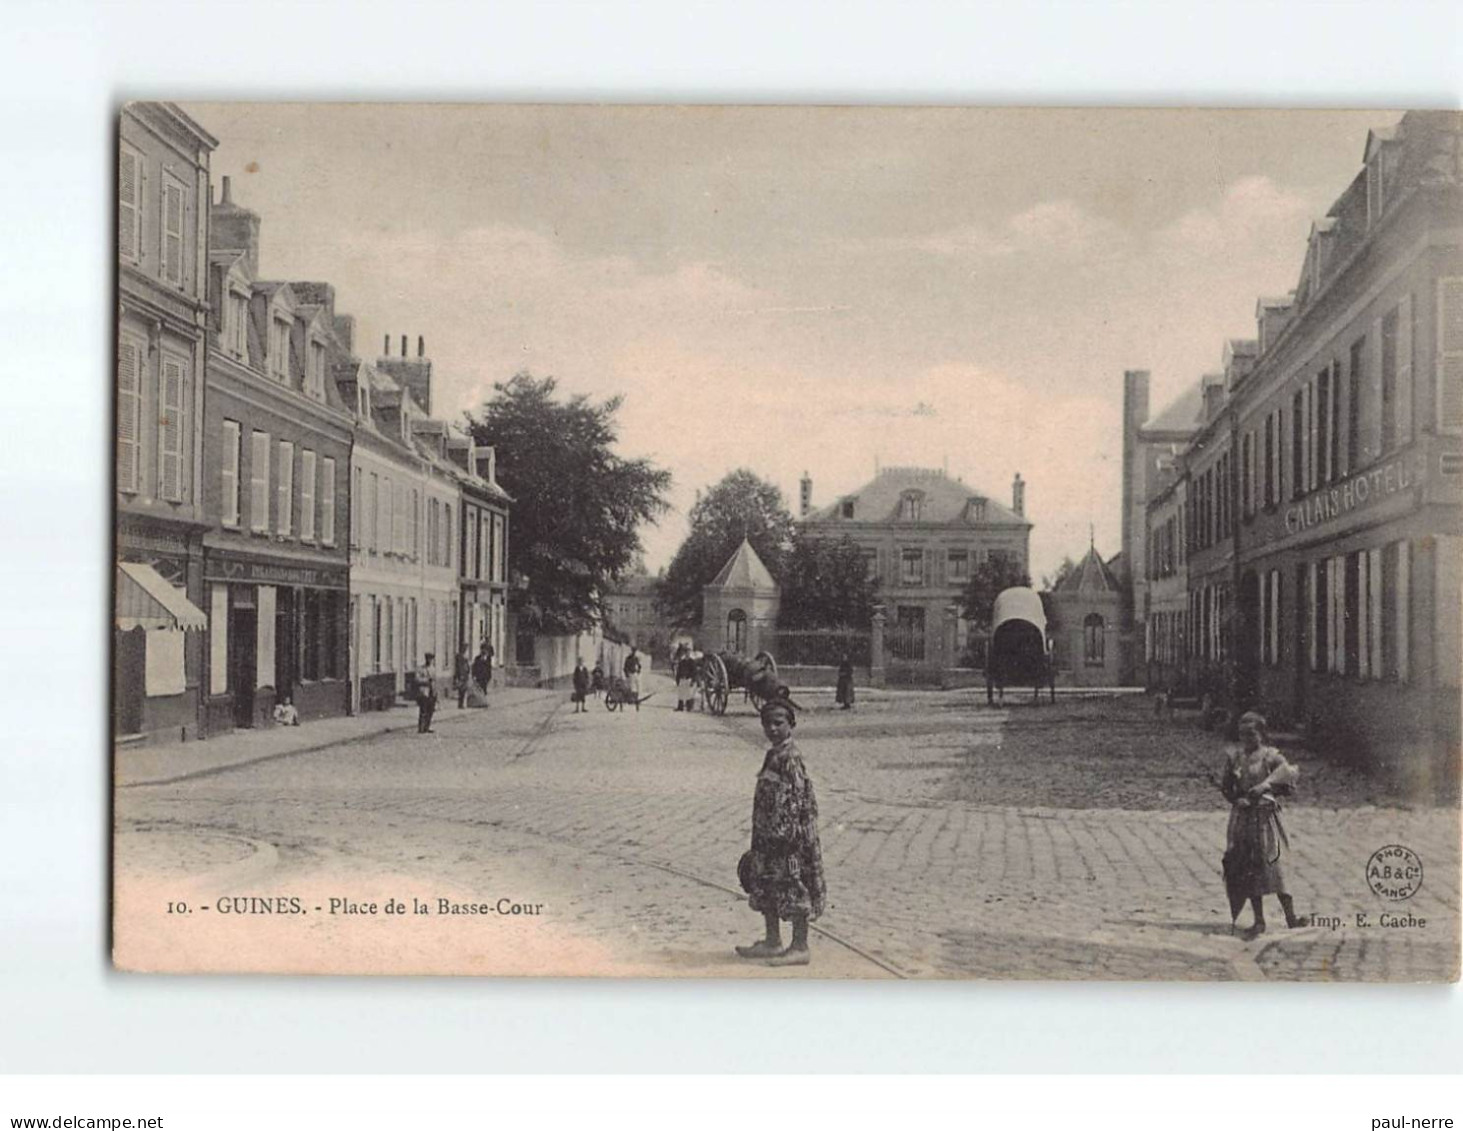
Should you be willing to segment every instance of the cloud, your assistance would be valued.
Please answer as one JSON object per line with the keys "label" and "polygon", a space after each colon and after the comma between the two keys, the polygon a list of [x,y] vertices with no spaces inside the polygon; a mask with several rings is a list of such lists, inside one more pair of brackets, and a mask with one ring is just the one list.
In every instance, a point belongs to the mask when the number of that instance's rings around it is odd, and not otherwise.
{"label": "cloud", "polygon": [[1189,211],[1158,232],[1158,242],[1165,247],[1205,256],[1231,254],[1242,248],[1246,250],[1262,248],[1276,240],[1291,242],[1298,236],[1303,240],[1314,207],[1305,197],[1276,185],[1268,176],[1251,175],[1243,177],[1229,185],[1215,204]]}
{"label": "cloud", "polygon": [[972,259],[1007,259],[1023,254],[1074,256],[1122,241],[1123,234],[1119,226],[1086,210],[1069,198],[1042,202],[1014,214],[998,225],[966,224],[919,236],[889,237],[861,242],[864,250],[883,252],[894,250],[916,251],[936,256]]}

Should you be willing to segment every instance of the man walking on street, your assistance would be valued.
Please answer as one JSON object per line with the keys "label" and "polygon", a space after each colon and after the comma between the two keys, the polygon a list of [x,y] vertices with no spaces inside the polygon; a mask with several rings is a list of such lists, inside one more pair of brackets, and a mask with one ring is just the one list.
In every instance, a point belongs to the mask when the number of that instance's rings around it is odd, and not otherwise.
{"label": "man walking on street", "polygon": [[640,684],[641,662],[636,649],[632,644],[631,651],[624,661],[623,668],[624,675],[630,690],[635,699],[636,709],[638,711],[640,699]]}
{"label": "man walking on street", "polygon": [[464,643],[460,648],[454,662],[453,680],[457,695],[457,705],[459,709],[463,709],[469,688],[469,682],[471,678],[471,663],[468,646]]}
{"label": "man walking on street", "polygon": [[483,695],[484,699],[492,677],[492,662],[494,651],[490,643],[484,638],[479,654],[472,663],[471,670],[472,679],[479,693]]}
{"label": "man walking on street", "polygon": [[425,656],[425,662],[417,677],[417,692],[419,711],[418,734],[432,733],[431,724],[437,700],[435,654],[428,652]]}
{"label": "man walking on street", "polygon": [[590,675],[581,657],[576,661],[576,667],[573,673],[573,693],[572,698],[575,705],[575,713],[587,711],[586,701],[590,685]]}

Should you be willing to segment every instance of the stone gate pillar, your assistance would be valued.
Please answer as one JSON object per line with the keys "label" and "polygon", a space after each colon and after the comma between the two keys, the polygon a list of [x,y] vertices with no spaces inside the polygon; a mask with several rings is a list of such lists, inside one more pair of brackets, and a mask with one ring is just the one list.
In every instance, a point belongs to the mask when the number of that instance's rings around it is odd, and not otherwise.
{"label": "stone gate pillar", "polygon": [[953,674],[953,669],[957,667],[959,659],[958,648],[958,626],[959,608],[952,605],[944,609],[943,637],[944,653],[944,670],[942,674],[941,685],[946,687]]}
{"label": "stone gate pillar", "polygon": [[886,617],[884,605],[875,605],[871,623],[870,660],[870,686],[883,687],[885,683],[885,672],[884,641]]}

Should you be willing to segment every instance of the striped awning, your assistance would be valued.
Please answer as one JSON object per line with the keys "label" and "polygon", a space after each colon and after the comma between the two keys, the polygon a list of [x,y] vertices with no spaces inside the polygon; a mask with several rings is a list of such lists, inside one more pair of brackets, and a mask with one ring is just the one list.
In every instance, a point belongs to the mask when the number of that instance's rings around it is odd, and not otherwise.
{"label": "striped awning", "polygon": [[151,629],[162,628],[203,629],[207,627],[207,616],[188,600],[184,592],[173,586],[151,566],[142,563],[119,562],[116,579],[116,624],[122,630],[130,630],[139,626]]}

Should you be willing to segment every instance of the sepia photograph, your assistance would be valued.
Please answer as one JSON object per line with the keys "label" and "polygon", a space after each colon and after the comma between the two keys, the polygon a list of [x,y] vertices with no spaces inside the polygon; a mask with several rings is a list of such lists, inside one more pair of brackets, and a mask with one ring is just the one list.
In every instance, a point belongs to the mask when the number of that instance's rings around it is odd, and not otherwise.
{"label": "sepia photograph", "polygon": [[1413,983],[1457,981],[1460,961],[1460,680],[1463,670],[1463,112],[1444,111],[133,101],[115,120],[115,367],[112,394],[111,959],[121,972],[650,978]]}

